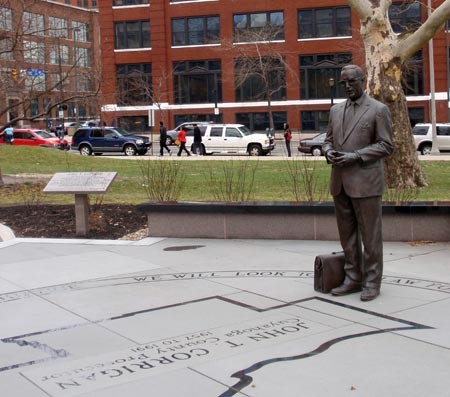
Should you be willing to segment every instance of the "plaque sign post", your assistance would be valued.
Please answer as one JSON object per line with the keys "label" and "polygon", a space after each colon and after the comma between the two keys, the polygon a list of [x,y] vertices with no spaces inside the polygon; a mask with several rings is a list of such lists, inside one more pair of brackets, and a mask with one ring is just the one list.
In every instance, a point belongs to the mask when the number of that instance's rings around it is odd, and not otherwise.
{"label": "plaque sign post", "polygon": [[89,199],[88,194],[102,194],[106,193],[117,174],[116,172],[70,172],[66,173],[55,173],[44,189],[44,193],[57,194],[75,194],[75,208],[76,236],[87,237],[89,230]]}

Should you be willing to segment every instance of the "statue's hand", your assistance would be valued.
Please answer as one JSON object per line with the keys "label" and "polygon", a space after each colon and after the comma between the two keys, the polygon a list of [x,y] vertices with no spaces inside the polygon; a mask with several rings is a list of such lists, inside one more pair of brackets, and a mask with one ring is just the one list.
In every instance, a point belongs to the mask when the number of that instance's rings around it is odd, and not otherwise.
{"label": "statue's hand", "polygon": [[335,159],[338,152],[332,149],[329,149],[325,154],[325,156],[328,162],[332,164],[334,164]]}
{"label": "statue's hand", "polygon": [[360,158],[357,153],[353,152],[335,152],[333,161],[329,161],[340,167],[347,166],[354,164],[360,161]]}

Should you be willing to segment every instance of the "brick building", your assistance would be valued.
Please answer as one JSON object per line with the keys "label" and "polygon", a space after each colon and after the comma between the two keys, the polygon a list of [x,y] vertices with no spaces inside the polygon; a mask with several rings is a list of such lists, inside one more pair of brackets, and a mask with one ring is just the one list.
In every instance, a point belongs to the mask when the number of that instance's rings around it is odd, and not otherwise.
{"label": "brick building", "polygon": [[[214,120],[231,123],[240,122],[255,130],[262,130],[269,127],[269,107],[264,95],[266,87],[270,87],[271,109],[276,130],[280,130],[287,121],[295,131],[321,130],[326,127],[330,102],[345,97],[337,83],[342,65],[349,63],[364,65],[364,49],[359,33],[359,20],[344,0],[296,0],[281,2],[276,0],[254,1],[213,0],[103,0],[99,1],[103,78],[103,119],[110,123],[114,122],[133,131],[145,130],[163,118],[170,128],[184,121],[199,120]],[[410,62],[405,85],[412,124],[430,119],[429,46],[425,46]],[[438,121],[448,121],[447,90],[448,39],[443,29],[434,39],[434,49],[437,116]],[[406,27],[416,26],[426,19],[426,10],[419,2],[403,1],[391,5],[390,16],[394,29],[400,32]],[[270,73],[243,79],[237,76],[246,70],[242,59],[255,59],[262,48],[264,60],[273,59]],[[231,43],[240,43],[232,49]]]}
{"label": "brick building", "polygon": [[99,0],[55,0],[53,1],[68,5],[91,9],[97,9]]}
{"label": "brick building", "polygon": [[[44,128],[51,122],[55,125],[65,121],[83,120],[95,117],[100,113],[100,102],[91,96],[101,87],[101,78],[99,50],[100,38],[99,34],[98,11],[58,3],[54,1],[39,1],[31,0],[20,2],[13,0],[6,0],[0,3],[0,125],[18,119],[12,125]],[[59,109],[58,103],[64,103]]]}

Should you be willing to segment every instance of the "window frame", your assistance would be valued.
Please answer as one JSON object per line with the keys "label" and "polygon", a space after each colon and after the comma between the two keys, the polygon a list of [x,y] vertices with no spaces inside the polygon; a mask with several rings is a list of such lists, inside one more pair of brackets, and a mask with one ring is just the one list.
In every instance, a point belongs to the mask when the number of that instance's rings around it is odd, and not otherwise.
{"label": "window frame", "polygon": [[122,106],[126,106],[147,105],[152,103],[152,63],[133,63],[131,64],[120,64],[116,65],[117,102]]}
{"label": "window frame", "polygon": [[[340,78],[341,70],[343,66],[352,63],[352,53],[327,53],[325,54],[307,54],[299,56],[300,97],[302,100],[319,99],[329,99],[331,96],[331,90],[333,90],[333,98],[341,98],[345,97],[344,88],[337,84]],[[335,83],[334,87],[330,88],[329,81],[330,77],[334,79]],[[307,62],[309,57],[313,62]]]}
{"label": "window frame", "polygon": [[[196,46],[212,44],[217,44],[220,40],[220,15],[208,15],[206,16],[195,16],[176,18],[171,18],[171,43],[173,47],[182,46]],[[203,30],[190,30],[190,22],[195,20],[202,20],[203,26]],[[195,32],[202,32],[200,42],[191,42],[191,35]],[[209,24],[214,20],[217,20],[217,29],[208,30]],[[180,23],[181,21],[184,25],[182,30],[175,30],[175,24]],[[179,38],[176,37],[178,34]]]}
{"label": "window frame", "polygon": [[[352,28],[351,9],[347,6],[338,6],[336,7],[327,7],[303,9],[297,9],[297,23],[298,39],[301,40],[316,39],[338,37],[352,37]],[[326,11],[331,11],[331,34],[319,34],[317,25],[319,17],[319,13]],[[301,21],[301,13],[309,13],[311,14],[303,19],[308,20],[308,24]],[[338,15],[338,12],[346,10],[348,14],[344,18]],[[305,31],[303,27],[305,25],[310,26],[310,31]],[[326,23],[319,23],[322,25],[326,26]]]}
{"label": "window frame", "polygon": [[[173,76],[174,82],[173,89],[174,103],[179,104],[204,103],[213,103],[222,101],[222,65],[220,59],[212,59],[208,60],[190,60],[175,62],[173,64]],[[198,96],[194,98],[196,88],[201,90]],[[218,69],[215,65],[219,65]]]}
{"label": "window frame", "polygon": [[[115,50],[124,50],[142,48],[150,48],[151,43],[150,26],[150,20],[131,20],[129,21],[118,21],[114,22],[114,37]],[[133,25],[137,25],[137,29],[132,29]],[[129,45],[134,41],[136,41],[136,45]],[[133,34],[137,36],[136,38],[133,38]]]}
{"label": "window frame", "polygon": [[[265,31],[270,35],[272,28],[275,35],[275,37],[269,37],[270,41],[276,40],[283,41],[285,40],[285,21],[284,10],[271,10],[269,11],[239,13],[233,14],[233,40],[236,42],[252,42],[257,40],[251,39],[252,33],[254,33],[256,37],[261,31],[263,36]],[[251,26],[257,21],[253,18],[259,15],[265,15],[265,23],[258,26]],[[281,14],[282,20],[281,24],[272,24],[272,17],[277,14]],[[245,18],[245,26],[242,27],[238,26]],[[240,22],[235,22],[238,17],[243,18]],[[247,41],[244,32],[253,32],[247,35]]]}

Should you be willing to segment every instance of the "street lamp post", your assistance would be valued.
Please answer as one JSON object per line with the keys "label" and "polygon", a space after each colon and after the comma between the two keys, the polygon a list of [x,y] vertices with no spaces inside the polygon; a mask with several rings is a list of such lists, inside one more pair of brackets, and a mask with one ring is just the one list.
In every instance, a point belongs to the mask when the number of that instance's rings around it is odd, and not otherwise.
{"label": "street lamp post", "polygon": [[331,102],[331,106],[333,106],[334,102],[334,93],[335,79],[333,78],[329,78],[330,96]]}

